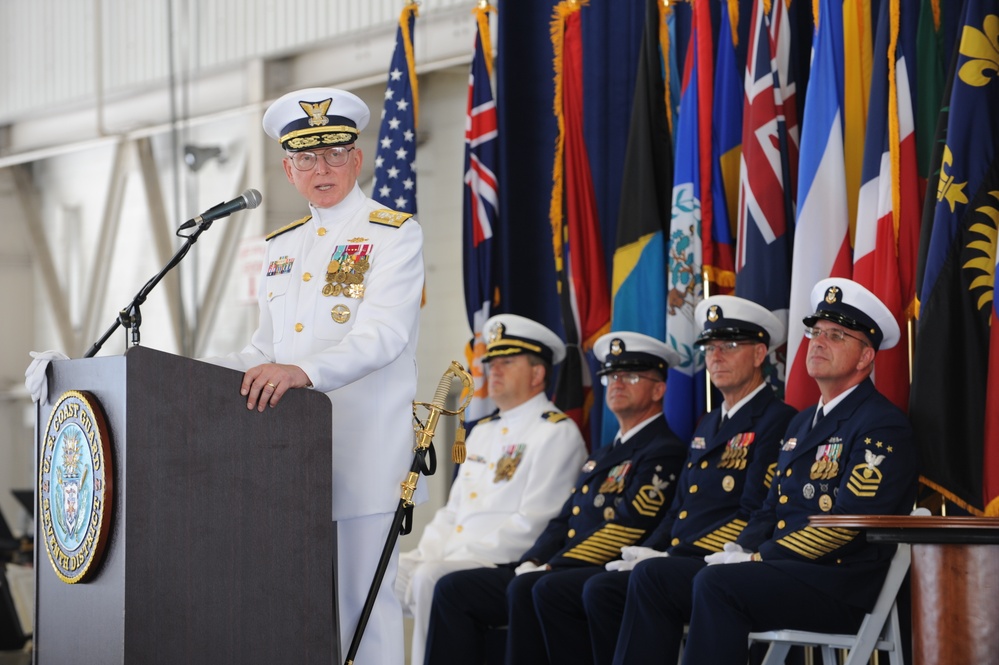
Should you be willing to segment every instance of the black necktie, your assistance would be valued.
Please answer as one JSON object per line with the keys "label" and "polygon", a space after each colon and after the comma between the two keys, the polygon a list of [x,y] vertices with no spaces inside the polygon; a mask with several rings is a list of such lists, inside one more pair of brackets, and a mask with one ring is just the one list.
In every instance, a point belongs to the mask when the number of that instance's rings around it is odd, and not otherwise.
{"label": "black necktie", "polygon": [[727,414],[723,414],[719,422],[718,431],[719,431],[725,426],[729,419]]}
{"label": "black necktie", "polygon": [[818,425],[824,417],[824,409],[821,405],[817,409],[814,421],[813,427]]}

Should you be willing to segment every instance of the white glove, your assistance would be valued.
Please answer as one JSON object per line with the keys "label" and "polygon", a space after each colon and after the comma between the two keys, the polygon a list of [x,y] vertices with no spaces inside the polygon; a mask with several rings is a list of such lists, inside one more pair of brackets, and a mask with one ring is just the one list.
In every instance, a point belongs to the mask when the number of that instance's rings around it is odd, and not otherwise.
{"label": "white glove", "polygon": [[625,546],[621,548],[622,552],[622,559],[611,561],[605,564],[605,569],[609,571],[630,571],[641,561],[652,558],[660,558],[669,556],[667,552],[657,550],[652,548],[640,546]]}
{"label": "white glove", "polygon": [[514,573],[518,576],[522,574],[532,572],[538,570],[544,569],[546,566],[537,564],[532,561],[526,561],[517,566]]}
{"label": "white glove", "polygon": [[741,546],[733,542],[724,543],[723,551],[710,554],[704,557],[708,565],[735,563],[749,561],[753,553],[745,551]]}
{"label": "white glove", "polygon": [[622,559],[626,561],[639,561],[651,558],[662,557],[666,557],[670,556],[667,552],[648,547],[640,546],[625,546],[621,548],[622,552]]}
{"label": "white glove", "polygon": [[68,360],[68,356],[58,351],[51,350],[40,352],[33,351],[28,354],[33,358],[25,372],[25,385],[34,402],[47,401],[48,397],[47,375],[46,371],[50,362],[54,360]]}

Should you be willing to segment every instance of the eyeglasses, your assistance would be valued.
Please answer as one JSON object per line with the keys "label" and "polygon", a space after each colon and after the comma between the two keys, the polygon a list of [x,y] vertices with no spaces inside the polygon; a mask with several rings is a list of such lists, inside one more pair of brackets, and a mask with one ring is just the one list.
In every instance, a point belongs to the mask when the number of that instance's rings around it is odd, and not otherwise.
{"label": "eyeglasses", "polygon": [[729,341],[725,342],[717,342],[698,344],[695,348],[706,357],[716,352],[726,356],[732,353],[739,347],[756,344],[759,342],[743,341]]}
{"label": "eyeglasses", "polygon": [[804,327],[805,336],[809,339],[816,339],[824,335],[830,342],[838,344],[843,342],[845,338],[850,338],[855,340],[864,345],[868,345],[867,340],[861,338],[847,333],[837,328],[830,328],[822,329],[814,327],[806,326]]}
{"label": "eyeglasses", "polygon": [[644,379],[656,382],[661,381],[661,379],[640,375],[635,373],[614,373],[610,374],[605,374],[600,377],[601,385],[607,386],[614,382],[620,381],[629,385],[635,385],[642,379]]}
{"label": "eyeglasses", "polygon": [[344,165],[348,161],[349,153],[355,149],[355,146],[348,149],[340,147],[333,147],[318,153],[309,151],[295,152],[290,154],[289,157],[293,165],[297,170],[304,171],[313,170],[318,162],[318,157],[321,155],[327,164],[332,167],[338,167]]}

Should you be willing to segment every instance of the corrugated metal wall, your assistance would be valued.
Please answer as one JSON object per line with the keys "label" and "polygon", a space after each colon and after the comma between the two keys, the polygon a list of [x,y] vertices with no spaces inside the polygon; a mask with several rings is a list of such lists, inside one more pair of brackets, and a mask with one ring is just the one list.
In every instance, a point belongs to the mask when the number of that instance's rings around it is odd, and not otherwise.
{"label": "corrugated metal wall", "polygon": [[[169,82],[195,78],[204,73],[238,67],[255,58],[266,59],[359,38],[390,26],[398,19],[404,0],[1,0],[0,13],[0,125],[41,111],[50,116],[75,102],[86,102],[102,96],[109,99]],[[421,18],[446,10],[474,6],[474,0],[423,0],[420,4]]]}

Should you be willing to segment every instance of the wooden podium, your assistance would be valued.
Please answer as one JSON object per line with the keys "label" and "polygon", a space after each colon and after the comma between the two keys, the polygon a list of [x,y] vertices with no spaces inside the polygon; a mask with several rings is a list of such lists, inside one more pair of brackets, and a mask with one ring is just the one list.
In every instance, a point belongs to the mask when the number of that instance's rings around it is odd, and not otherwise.
{"label": "wooden podium", "polygon": [[304,390],[289,391],[275,410],[249,411],[239,393],[241,373],[141,347],[133,347],[123,356],[54,362],[49,369],[49,401],[39,406],[36,427],[36,466],[52,408],[65,391],[88,391],[104,411],[109,433],[113,493],[109,508],[111,524],[103,556],[88,579],[71,585],[59,577],[48,555],[41,527],[35,549],[36,603],[35,664],[206,664],[339,663],[335,595],[335,531],[331,516],[331,405],[326,395]]}
{"label": "wooden podium", "polygon": [[999,652],[999,632],[995,629],[999,620],[999,519],[966,517],[823,515],[810,517],[810,523],[815,526],[863,529],[871,542],[912,544],[911,580],[913,661],[915,665],[963,665],[994,662]]}

